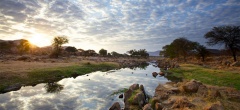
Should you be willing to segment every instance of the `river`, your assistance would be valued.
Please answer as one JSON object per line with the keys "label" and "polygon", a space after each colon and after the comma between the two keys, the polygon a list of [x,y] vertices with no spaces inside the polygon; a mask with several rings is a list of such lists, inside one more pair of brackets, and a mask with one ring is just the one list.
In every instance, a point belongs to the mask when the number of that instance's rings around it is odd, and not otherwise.
{"label": "river", "polygon": [[43,84],[43,83],[33,86],[26,86],[17,91],[12,91],[4,94],[0,94],[0,110],[62,110],[108,110],[114,102],[120,102],[121,106],[124,107],[122,100],[124,99],[120,99],[119,96],[125,88],[129,88],[132,84],[136,83],[144,85],[146,93],[153,97],[155,89],[159,83],[163,84],[170,81],[166,78],[161,76],[153,77],[151,72],[160,72],[160,69],[152,64],[145,67],[129,69],[131,68],[124,68],[117,70],[113,70],[105,72],[101,72],[99,71],[76,77],[77,78],[65,78],[57,82]]}

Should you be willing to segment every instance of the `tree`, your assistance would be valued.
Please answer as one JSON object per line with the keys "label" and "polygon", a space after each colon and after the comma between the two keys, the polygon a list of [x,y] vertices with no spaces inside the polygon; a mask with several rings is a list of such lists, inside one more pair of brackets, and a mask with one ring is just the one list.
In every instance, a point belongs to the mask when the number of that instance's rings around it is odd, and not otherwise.
{"label": "tree", "polygon": [[26,53],[30,50],[31,46],[30,42],[28,40],[22,39],[21,38],[20,43],[17,47],[20,54],[22,54]]}
{"label": "tree", "polygon": [[132,50],[127,51],[127,53],[129,53],[131,57],[145,57],[145,58],[149,57],[149,55],[145,49],[136,50],[134,49]]}
{"label": "tree", "polygon": [[194,49],[194,45],[195,47],[196,42],[189,41],[189,40],[183,37],[181,37],[176,39],[169,45],[167,45],[162,48],[164,50],[160,52],[162,53],[160,54],[162,54],[166,57],[174,58],[179,57],[183,57],[185,62],[187,57]]}
{"label": "tree", "polygon": [[102,56],[106,56],[107,54],[107,50],[103,49],[101,49],[100,51],[99,49],[99,54]]}
{"label": "tree", "polygon": [[63,44],[69,43],[68,42],[68,40],[66,36],[58,36],[54,37],[52,45],[53,47],[53,51],[51,55],[51,57],[58,58],[61,52],[62,48],[61,48]]}
{"label": "tree", "polygon": [[204,36],[207,40],[208,38],[208,45],[212,46],[213,45],[219,44],[220,45],[224,44],[226,49],[229,49],[231,51],[234,61],[237,61],[236,54],[237,52],[240,48],[240,26],[221,26],[217,27],[214,27],[211,31],[207,32]]}
{"label": "tree", "polygon": [[68,46],[70,47],[65,48],[65,51],[72,53],[71,52],[73,53],[79,51],[74,47]]}
{"label": "tree", "polygon": [[195,46],[196,54],[197,56],[202,58],[202,62],[206,61],[205,60],[205,58],[209,53],[206,48],[205,46],[201,45],[198,43],[197,42]]}

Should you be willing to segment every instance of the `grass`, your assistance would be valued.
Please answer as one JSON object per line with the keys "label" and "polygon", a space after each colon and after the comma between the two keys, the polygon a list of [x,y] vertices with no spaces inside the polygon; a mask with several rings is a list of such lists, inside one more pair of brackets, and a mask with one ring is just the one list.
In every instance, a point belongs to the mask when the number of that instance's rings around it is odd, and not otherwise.
{"label": "grass", "polygon": [[181,63],[180,68],[175,68],[168,71],[174,74],[170,74],[172,75],[180,78],[187,79],[195,79],[207,84],[221,86],[233,87],[239,90],[240,90],[240,72],[223,70],[219,70],[208,68],[202,66],[190,64],[182,64]]}
{"label": "grass", "polygon": [[94,63],[86,62],[88,63],[80,64],[75,64],[70,66],[62,67],[45,68],[37,69],[32,70],[26,73],[27,74],[26,77],[18,77],[17,75],[13,75],[5,78],[1,78],[0,83],[0,92],[4,92],[2,91],[7,87],[11,85],[17,84],[28,85],[32,85],[40,83],[55,82],[61,80],[62,78],[69,77],[74,77],[96,71],[107,71],[113,69],[118,68],[118,65],[114,63]]}

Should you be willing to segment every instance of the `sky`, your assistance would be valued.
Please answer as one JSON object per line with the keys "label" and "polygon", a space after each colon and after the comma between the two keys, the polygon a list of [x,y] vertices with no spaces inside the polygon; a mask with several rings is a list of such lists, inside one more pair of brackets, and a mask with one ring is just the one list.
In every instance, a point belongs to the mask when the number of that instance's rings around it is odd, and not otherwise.
{"label": "sky", "polygon": [[[161,50],[163,46],[171,43],[175,38],[184,37],[192,41],[196,41],[204,45],[207,40],[204,38],[204,34],[216,26],[233,25],[240,26],[240,0],[0,0],[0,39],[7,40],[26,39],[40,47],[51,45],[52,39],[56,36],[64,35],[68,36],[69,42],[66,46],[75,46],[76,48],[87,49],[93,49],[98,52],[101,48],[108,50],[108,52],[115,51],[120,53],[124,53],[129,50],[134,49],[145,49],[148,51],[152,51]],[[222,48],[218,46],[214,48]]]}

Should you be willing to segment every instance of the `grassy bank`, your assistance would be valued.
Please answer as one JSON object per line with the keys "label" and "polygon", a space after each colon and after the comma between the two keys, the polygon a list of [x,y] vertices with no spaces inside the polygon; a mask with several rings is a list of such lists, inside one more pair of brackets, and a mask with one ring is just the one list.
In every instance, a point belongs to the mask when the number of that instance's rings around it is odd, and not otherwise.
{"label": "grassy bank", "polygon": [[224,70],[219,70],[208,68],[202,66],[190,64],[181,64],[179,68],[170,69],[169,72],[173,73],[172,76],[174,76],[185,79],[195,79],[207,84],[221,86],[233,87],[239,90],[240,90],[240,72]]}
{"label": "grassy bank", "polygon": [[44,68],[38,69],[34,69],[24,74],[27,74],[23,77],[17,76],[18,75],[13,75],[9,77],[1,78],[0,83],[0,92],[3,92],[4,89],[12,85],[20,84],[21,85],[34,85],[40,83],[54,82],[57,81],[61,80],[63,78],[70,77],[74,77],[96,71],[105,71],[117,68],[119,67],[118,64],[114,63],[96,63],[90,62],[92,63],[87,62],[89,63],[74,64],[69,66],[63,67]]}

